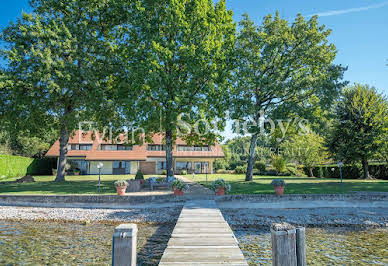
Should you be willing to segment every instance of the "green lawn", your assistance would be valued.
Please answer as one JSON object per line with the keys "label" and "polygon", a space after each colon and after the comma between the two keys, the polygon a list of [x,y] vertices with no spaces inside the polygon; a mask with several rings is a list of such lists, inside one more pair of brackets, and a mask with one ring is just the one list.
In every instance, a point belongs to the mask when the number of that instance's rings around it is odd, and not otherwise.
{"label": "green lawn", "polygon": [[[221,177],[231,183],[232,187],[231,194],[273,194],[273,188],[270,184],[273,178],[283,178],[286,182],[285,194],[315,194],[346,193],[352,191],[383,191],[388,192],[388,180],[376,180],[344,179],[343,189],[342,190],[338,179],[294,177],[253,176],[253,182],[244,182],[245,176],[241,175],[213,174],[208,176],[208,183]],[[87,176],[66,176],[67,182],[61,183],[53,182],[54,176],[36,176],[34,177],[37,182],[31,183],[12,183],[0,184],[0,194],[96,194],[98,187],[98,175],[91,175]],[[135,175],[101,175],[101,194],[116,194],[113,182],[120,179],[133,179]],[[207,186],[206,175],[190,175],[184,176]],[[4,180],[13,182],[16,178]],[[145,176],[146,179],[151,176]]]}
{"label": "green lawn", "polygon": [[[0,194],[97,194],[98,190],[98,175],[89,175],[87,176],[67,176],[66,178],[67,182],[56,183],[53,176],[33,176],[36,182],[32,183],[12,183],[0,184]],[[114,181],[123,179],[125,180],[134,179],[134,175],[101,175],[101,194],[116,194],[114,184],[113,186]],[[11,179],[1,180],[3,181],[12,181],[18,178],[13,178]],[[145,176],[146,178],[150,176]]]}
{"label": "green lawn", "polygon": [[222,178],[230,183],[232,187],[230,194],[273,194],[274,192],[273,188],[270,184],[273,179],[278,178],[284,179],[286,183],[285,194],[316,194],[347,193],[353,191],[379,191],[388,192],[388,180],[371,180],[349,179],[344,179],[343,184],[343,190],[341,188],[339,179],[331,178],[319,178],[297,177],[253,176],[253,182],[245,182],[245,175],[221,174],[213,174],[208,176],[208,182],[206,182],[206,175],[187,175],[187,177],[206,186],[211,182],[219,178]]}

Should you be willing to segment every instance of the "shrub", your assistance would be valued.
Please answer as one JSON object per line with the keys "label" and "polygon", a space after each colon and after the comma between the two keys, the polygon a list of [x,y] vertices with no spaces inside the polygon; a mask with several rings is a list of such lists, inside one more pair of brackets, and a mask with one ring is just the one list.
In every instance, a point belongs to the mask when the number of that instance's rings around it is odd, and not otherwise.
{"label": "shrub", "polygon": [[292,163],[288,163],[286,167],[286,172],[290,174],[290,175],[297,176],[305,176],[303,172],[303,171],[300,170],[296,164]]}
{"label": "shrub", "polygon": [[210,186],[213,191],[215,191],[219,188],[224,188],[226,192],[231,190],[231,185],[229,183],[222,179],[218,179],[214,181],[213,181]]}
{"label": "shrub", "polygon": [[216,174],[230,174],[234,172],[231,170],[222,169],[218,169],[217,171],[216,169]]}
{"label": "shrub", "polygon": [[[313,168],[313,172],[315,176],[319,176],[319,169],[322,168],[323,176],[321,177],[328,178],[340,178],[340,173],[338,165],[323,165],[321,166],[317,166]],[[370,175],[377,179],[388,179],[388,164],[370,164],[369,169]],[[358,178],[362,178],[363,174],[362,170],[360,166],[356,164],[353,165],[349,164],[342,167],[342,172],[343,178],[351,178],[353,179]],[[309,169],[304,168],[305,174],[309,173]],[[334,169],[334,171],[331,170]]]}
{"label": "shrub", "polygon": [[0,155],[0,176],[4,176],[4,178],[8,178],[29,175],[48,175],[52,174],[52,169],[56,167],[56,159],[37,159],[19,156],[5,155]]}
{"label": "shrub", "polygon": [[274,179],[273,181],[272,179],[271,185],[275,186],[276,187],[281,186],[279,187],[284,186],[285,186],[286,183],[285,182],[283,179]]}
{"label": "shrub", "polygon": [[271,164],[275,170],[279,173],[284,172],[286,171],[286,167],[287,163],[285,159],[281,156],[280,155],[276,155],[272,157]]}
{"label": "shrub", "polygon": [[176,179],[175,180],[172,184],[172,188],[174,189],[178,189],[179,190],[184,191],[189,189],[189,186],[181,181],[182,180]]}
{"label": "shrub", "polygon": [[244,166],[237,166],[234,171],[234,173],[239,174],[245,174],[246,172],[246,168],[248,167]]}
{"label": "shrub", "polygon": [[321,167],[319,167],[318,170],[318,175],[316,175],[320,178],[323,178],[324,176],[323,172],[323,168]]}
{"label": "shrub", "polygon": [[187,175],[187,171],[185,170],[183,170],[179,173],[182,175]]}
{"label": "shrub", "polygon": [[265,172],[266,168],[266,163],[262,161],[258,161],[256,162],[255,163],[255,169],[256,169],[261,173]]}
{"label": "shrub", "polygon": [[144,176],[140,169],[139,169],[136,174],[135,179],[140,180],[144,180]]}
{"label": "shrub", "polygon": [[126,187],[128,186],[128,182],[124,180],[118,180],[114,182],[115,187]]}
{"label": "shrub", "polygon": [[168,171],[164,170],[162,171],[162,175],[166,175],[168,173],[166,172]]}

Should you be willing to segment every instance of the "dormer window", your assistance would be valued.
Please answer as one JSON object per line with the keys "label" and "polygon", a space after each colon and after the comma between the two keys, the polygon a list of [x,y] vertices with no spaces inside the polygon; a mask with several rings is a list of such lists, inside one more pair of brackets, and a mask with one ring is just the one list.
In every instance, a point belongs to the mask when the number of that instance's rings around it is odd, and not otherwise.
{"label": "dormer window", "polygon": [[92,146],[92,144],[72,144],[68,145],[68,150],[84,150],[86,151],[91,150]]}
{"label": "dormer window", "polygon": [[101,144],[99,148],[99,150],[112,151],[119,151],[132,150],[133,148],[132,146],[120,144]]}

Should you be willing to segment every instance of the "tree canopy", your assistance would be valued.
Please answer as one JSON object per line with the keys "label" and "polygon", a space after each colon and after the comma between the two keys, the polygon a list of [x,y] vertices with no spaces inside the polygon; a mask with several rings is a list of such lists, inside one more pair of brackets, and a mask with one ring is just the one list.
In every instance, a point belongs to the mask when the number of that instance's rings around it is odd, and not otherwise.
{"label": "tree canopy", "polygon": [[68,137],[78,126],[78,121],[102,119],[113,113],[107,100],[107,91],[109,87],[109,66],[103,56],[113,51],[108,40],[105,36],[110,26],[110,16],[106,16],[107,1],[88,1],[86,6],[84,1],[72,1],[34,0],[31,2],[34,12],[30,14],[23,13],[22,17],[4,29],[1,36],[7,47],[1,51],[8,65],[2,70],[1,83],[2,88],[5,92],[8,119],[17,122],[19,128],[26,127],[30,130],[43,130],[47,128],[53,128],[60,132],[60,160],[56,181],[64,181]]}
{"label": "tree canopy", "polygon": [[258,27],[245,14],[240,24],[241,29],[237,39],[236,55],[237,67],[235,74],[236,81],[231,93],[231,112],[233,118],[251,121],[250,133],[252,134],[246,178],[247,181],[252,180],[252,171],[254,163],[256,142],[262,123],[262,113],[266,116],[282,111],[283,113],[296,112],[300,109],[304,109],[309,107],[304,105],[308,99],[315,96],[318,101],[314,104],[328,104],[338,96],[342,85],[341,80],[345,67],[333,64],[336,54],[335,45],[328,43],[328,37],[331,31],[325,29],[324,25],[318,25],[317,15],[307,21],[299,14],[292,24],[281,18],[278,13],[274,16],[270,15],[265,17],[262,24]]}
{"label": "tree canopy", "polygon": [[383,149],[386,142],[386,136],[388,128],[388,104],[386,98],[377,92],[375,88],[367,85],[356,84],[346,88],[341,99],[336,106],[336,120],[332,128],[331,134],[328,140],[328,146],[333,156],[337,160],[352,162],[361,161],[363,166],[364,178],[369,178],[368,161],[370,159]]}
{"label": "tree canopy", "polygon": [[[203,128],[206,123],[210,129],[216,128],[210,123],[216,117],[223,117],[226,106],[223,102],[226,94],[226,89],[232,67],[230,55],[233,49],[235,38],[235,25],[233,21],[231,12],[226,9],[224,0],[215,3],[207,0],[167,1],[157,0],[155,1],[138,1],[138,5],[129,7],[137,9],[127,27],[123,27],[119,33],[123,41],[118,44],[121,54],[120,58],[128,59],[123,65],[122,74],[124,78],[119,81],[117,101],[121,107],[122,113],[125,117],[131,118],[136,114],[134,126],[142,128],[146,134],[162,133],[165,138],[166,152],[167,176],[173,175],[172,145],[177,136],[179,128],[186,131],[183,138],[189,142],[193,141],[197,143],[213,143],[217,137],[212,130],[205,131],[195,130],[194,121],[201,120],[197,128]],[[131,95],[128,97],[120,97],[120,95]]]}

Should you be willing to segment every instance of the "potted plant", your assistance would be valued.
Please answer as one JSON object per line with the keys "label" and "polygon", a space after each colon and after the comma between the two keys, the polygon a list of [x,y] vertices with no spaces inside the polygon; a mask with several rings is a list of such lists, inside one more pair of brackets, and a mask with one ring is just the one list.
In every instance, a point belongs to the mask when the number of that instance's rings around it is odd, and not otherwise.
{"label": "potted plant", "polygon": [[141,185],[143,185],[144,180],[144,176],[141,170],[139,169],[136,174],[135,179],[135,180],[139,180]]}
{"label": "potted plant", "polygon": [[215,190],[216,195],[222,196],[220,195],[225,195],[225,192],[229,192],[231,189],[231,185],[224,180],[222,179],[217,179],[217,180],[211,183],[211,187],[214,192]]}
{"label": "potted plant", "polygon": [[285,182],[283,179],[275,179],[271,182],[271,185],[275,186],[274,187],[274,188],[276,195],[281,196],[282,196],[284,192]]}
{"label": "potted plant", "polygon": [[114,182],[115,188],[116,186],[117,194],[120,196],[125,195],[126,189],[128,186],[128,182],[124,180],[119,180]]}
{"label": "potted plant", "polygon": [[182,196],[184,195],[184,191],[188,190],[188,185],[182,182],[181,180],[177,179],[172,183],[172,187],[175,196]]}
{"label": "potted plant", "polygon": [[80,175],[80,169],[78,168],[76,168],[73,170],[74,174],[75,175],[77,176]]}

